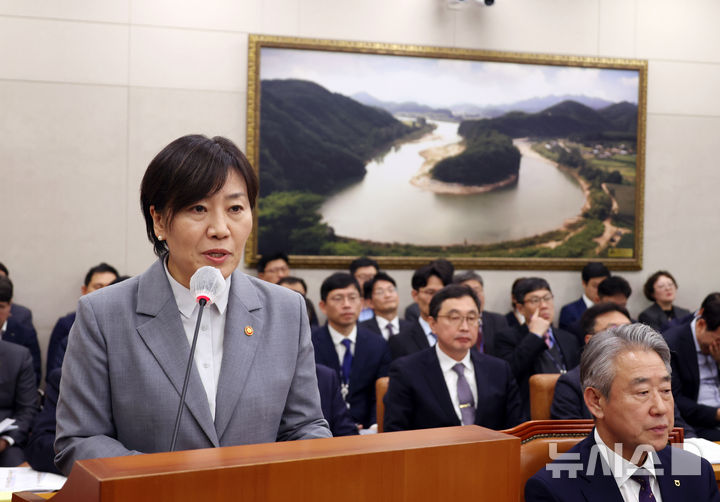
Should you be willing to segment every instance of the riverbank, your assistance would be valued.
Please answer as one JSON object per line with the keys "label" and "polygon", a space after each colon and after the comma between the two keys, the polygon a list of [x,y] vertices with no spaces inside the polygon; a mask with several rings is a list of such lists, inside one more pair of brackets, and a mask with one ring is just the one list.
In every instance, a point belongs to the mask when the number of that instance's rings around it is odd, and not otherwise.
{"label": "riverbank", "polygon": [[436,180],[431,177],[431,170],[438,162],[446,158],[458,155],[464,151],[465,147],[462,142],[458,142],[427,149],[420,152],[424,160],[423,164],[415,175],[411,178],[410,183],[418,188],[440,194],[466,195],[484,193],[504,187],[513,184],[517,182],[517,176],[513,175],[506,179],[496,183],[476,186],[472,186],[455,183],[448,183]]}

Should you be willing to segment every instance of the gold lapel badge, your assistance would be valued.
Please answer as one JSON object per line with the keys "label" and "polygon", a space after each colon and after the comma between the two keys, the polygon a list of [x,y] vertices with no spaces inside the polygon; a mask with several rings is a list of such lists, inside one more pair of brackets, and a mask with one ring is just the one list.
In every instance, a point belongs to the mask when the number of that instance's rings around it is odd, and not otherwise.
{"label": "gold lapel badge", "polygon": [[248,325],[244,329],[245,334],[248,336],[252,336],[254,333],[254,331],[252,327]]}
{"label": "gold lapel badge", "polygon": [[679,487],[680,485],[680,480],[676,480],[678,479],[674,480],[674,483],[676,487]]}

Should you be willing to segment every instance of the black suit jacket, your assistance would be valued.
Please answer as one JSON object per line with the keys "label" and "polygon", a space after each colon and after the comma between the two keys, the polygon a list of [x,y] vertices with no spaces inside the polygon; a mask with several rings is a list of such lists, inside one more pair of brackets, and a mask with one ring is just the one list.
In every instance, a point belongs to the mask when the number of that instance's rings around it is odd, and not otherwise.
{"label": "black suit jacket", "polygon": [[33,422],[30,436],[24,451],[26,459],[32,468],[38,471],[61,474],[54,463],[55,452],[53,447],[56,433],[56,412],[61,376],[61,368],[56,368],[46,378],[45,398],[42,410],[37,414]]}
{"label": "black suit jacket", "polygon": [[358,430],[341,395],[340,382],[337,373],[329,367],[320,364],[316,364],[316,371],[323,415],[328,422],[331,431],[334,437],[338,436],[357,435],[359,434]]}
{"label": "black suit jacket", "polygon": [[[540,470],[528,480],[525,486],[525,502],[581,502],[624,502],[613,476],[604,474],[609,468],[593,448],[596,444],[592,433],[569,451],[564,458],[560,458]],[[719,502],[720,496],[712,468],[708,461],[679,448],[668,446],[656,453],[662,468],[662,474],[658,473],[657,477],[663,502],[677,502],[700,501]],[[560,473],[560,477],[553,478],[553,467]],[[581,469],[575,470],[572,465],[581,465]],[[590,468],[591,462],[595,462],[594,468]]]}
{"label": "black suit jacket", "polygon": [[[671,351],[673,393],[678,407],[685,420],[695,428],[712,428],[718,425],[716,418],[716,407],[704,405],[697,403],[700,381],[699,369],[697,359],[697,355],[690,323],[686,323],[668,330],[664,335]],[[698,433],[702,436],[702,432],[698,429]]]}
{"label": "black suit jacket", "polygon": [[[547,346],[542,338],[530,332],[526,324],[500,332],[496,339],[496,351],[498,356],[504,359],[509,363],[519,387],[524,414],[529,416],[529,378],[535,373],[534,366],[539,357],[547,350]],[[570,370],[579,364],[580,350],[576,339],[574,335],[558,328],[553,328],[553,334],[561,353],[566,370]]]}
{"label": "black suit jacket", "polygon": [[17,428],[2,434],[9,436],[15,441],[15,445],[21,447],[25,444],[33,420],[38,410],[38,396],[32,357],[27,348],[4,341],[0,341],[0,420],[7,418],[14,418]]}
{"label": "black suit jacket", "polygon": [[[384,431],[410,430],[461,425],[451,401],[450,393],[445,382],[435,348],[430,348],[395,361],[391,364],[389,387],[384,399],[385,408]],[[471,350],[471,358],[474,368],[478,394],[476,409],[475,424],[497,430],[513,427],[523,420],[517,386],[507,363],[497,358]]]}
{"label": "black suit jacket", "polygon": [[[665,326],[669,321],[668,317],[662,309],[657,303],[653,303],[652,305],[640,313],[638,318],[639,322],[643,323],[652,327],[658,331],[664,330]],[[690,311],[680,307],[674,306],[672,307],[673,313],[673,319],[678,319],[686,316],[690,314]]]}
{"label": "black suit jacket", "polygon": [[498,333],[509,328],[507,321],[504,315],[488,311],[483,311],[481,315],[483,334],[483,352],[490,355],[496,355],[495,346],[495,339]]}
{"label": "black suit jacket", "polygon": [[[376,397],[375,383],[377,379],[387,375],[390,360],[390,356],[387,344],[383,338],[363,328],[358,327],[356,341],[349,380],[349,392],[346,400],[350,406],[349,410],[353,420],[367,428],[376,422]],[[327,366],[334,370],[339,378],[341,369],[339,358],[326,324],[313,331],[312,336],[316,363]]]}
{"label": "black suit jacket", "polygon": [[11,315],[7,321],[7,328],[2,336],[2,340],[20,345],[25,347],[29,350],[32,357],[32,365],[35,375],[35,386],[39,385],[41,374],[41,356],[36,331],[31,325],[29,329],[27,325],[18,323]]}
{"label": "black suit jacket", "polygon": [[67,347],[68,337],[71,328],[75,320],[76,316],[76,312],[72,312],[58,319],[52,331],[49,343],[46,364],[46,381],[54,369],[61,367]]}
{"label": "black suit jacket", "polygon": [[418,320],[414,322],[410,323],[408,327],[397,335],[390,338],[388,342],[391,356],[393,360],[425,349],[430,347],[424,331]]}
{"label": "black suit jacket", "polygon": [[[358,325],[359,326],[374,332],[380,335],[384,338],[387,336],[387,333],[382,333],[377,321],[376,317],[374,314],[373,317],[365,321],[359,322]],[[411,323],[402,319],[399,319],[399,327],[400,331],[393,336],[398,336],[400,332],[402,332],[410,327]]]}

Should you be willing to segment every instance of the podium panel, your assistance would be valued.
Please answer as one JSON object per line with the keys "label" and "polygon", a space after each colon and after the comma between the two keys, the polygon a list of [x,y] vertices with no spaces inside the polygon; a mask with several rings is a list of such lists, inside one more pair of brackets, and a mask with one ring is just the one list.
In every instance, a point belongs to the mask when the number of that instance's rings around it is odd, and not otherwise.
{"label": "podium panel", "polygon": [[[449,500],[459,497],[498,502],[519,500],[519,483],[520,438],[476,426],[465,426],[360,436],[309,440],[98,459],[81,460],[76,463],[64,487],[51,498],[51,502],[142,502],[146,501],[201,502],[228,500],[315,502],[321,501],[366,502],[415,502]],[[38,500],[34,494],[20,493],[13,496],[14,502]]]}

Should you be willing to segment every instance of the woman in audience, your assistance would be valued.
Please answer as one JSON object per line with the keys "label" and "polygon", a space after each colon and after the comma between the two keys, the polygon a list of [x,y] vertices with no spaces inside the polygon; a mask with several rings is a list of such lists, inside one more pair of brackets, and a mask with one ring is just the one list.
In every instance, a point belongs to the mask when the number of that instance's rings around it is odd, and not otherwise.
{"label": "woman in audience", "polygon": [[668,271],[660,270],[651,275],[646,282],[643,289],[646,298],[654,303],[639,315],[639,321],[650,326],[659,331],[670,321],[690,314],[689,310],[672,305],[676,298],[677,284],[674,278]]}

